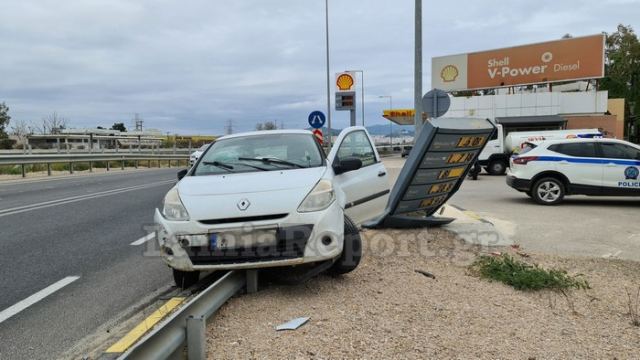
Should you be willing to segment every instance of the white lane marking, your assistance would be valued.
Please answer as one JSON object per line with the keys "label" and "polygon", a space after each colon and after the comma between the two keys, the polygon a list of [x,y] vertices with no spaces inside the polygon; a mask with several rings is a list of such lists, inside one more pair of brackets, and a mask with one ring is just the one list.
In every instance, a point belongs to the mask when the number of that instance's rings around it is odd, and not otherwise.
{"label": "white lane marking", "polygon": [[34,204],[8,209],[0,210],[0,217],[41,209],[70,203],[112,195],[114,195],[130,191],[139,190],[156,186],[163,185],[175,182],[175,180],[168,180],[164,181],[158,182],[143,185],[139,185],[125,188],[116,189],[100,192],[60,199]]}
{"label": "white lane marking", "polygon": [[77,280],[81,277],[78,276],[69,276],[43,289],[19,302],[4,310],[0,314],[0,323],[1,323],[48,296]]}
{"label": "white lane marking", "polygon": [[138,246],[143,244],[155,238],[155,233],[151,233],[131,243],[130,245],[134,246]]}

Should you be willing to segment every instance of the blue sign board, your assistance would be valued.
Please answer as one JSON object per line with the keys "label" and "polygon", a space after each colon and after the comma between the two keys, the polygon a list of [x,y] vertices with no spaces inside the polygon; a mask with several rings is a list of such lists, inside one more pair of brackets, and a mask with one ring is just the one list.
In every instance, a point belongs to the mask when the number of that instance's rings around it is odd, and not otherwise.
{"label": "blue sign board", "polygon": [[308,118],[308,122],[309,124],[312,128],[317,129],[321,128],[325,125],[326,119],[325,114],[320,111],[315,111],[311,112]]}

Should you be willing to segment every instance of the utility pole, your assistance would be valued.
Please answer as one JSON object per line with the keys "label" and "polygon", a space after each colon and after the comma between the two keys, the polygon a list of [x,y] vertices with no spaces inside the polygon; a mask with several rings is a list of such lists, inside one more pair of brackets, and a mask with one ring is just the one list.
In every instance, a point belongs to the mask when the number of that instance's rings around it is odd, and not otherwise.
{"label": "utility pole", "polygon": [[417,139],[423,126],[422,112],[422,0],[415,0],[415,41],[414,64],[414,104],[415,114],[414,118],[415,128],[415,138]]}
{"label": "utility pole", "polygon": [[227,121],[227,125],[225,127],[225,135],[229,135],[233,134],[233,121],[234,120],[230,119]]}
{"label": "utility pole", "polygon": [[143,123],[144,121],[140,118],[138,113],[136,113],[134,117],[134,122],[135,130],[141,132],[143,131]]}
{"label": "utility pole", "polygon": [[332,129],[331,118],[331,102],[330,98],[331,96],[330,65],[329,40],[329,13],[328,0],[325,0],[325,15],[326,37],[326,65],[327,97],[327,123],[329,138],[328,147],[328,151],[331,151],[332,143],[332,138],[331,133]]}

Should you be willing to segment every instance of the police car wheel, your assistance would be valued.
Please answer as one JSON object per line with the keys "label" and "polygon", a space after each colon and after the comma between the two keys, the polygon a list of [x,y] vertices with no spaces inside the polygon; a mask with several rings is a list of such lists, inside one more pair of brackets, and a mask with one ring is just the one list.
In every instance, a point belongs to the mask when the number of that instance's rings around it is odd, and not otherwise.
{"label": "police car wheel", "polygon": [[565,194],[564,185],[561,181],[555,178],[544,178],[537,181],[534,185],[532,189],[532,197],[538,204],[547,205],[555,205],[559,203],[563,200]]}
{"label": "police car wheel", "polygon": [[343,250],[341,254],[334,263],[327,271],[330,275],[339,275],[351,272],[358,266],[362,256],[362,243],[359,231],[356,225],[346,215],[344,218],[344,239]]}
{"label": "police car wheel", "polygon": [[183,271],[175,269],[171,269],[173,270],[173,275],[176,286],[184,289],[188,288],[198,282],[200,273],[199,271]]}

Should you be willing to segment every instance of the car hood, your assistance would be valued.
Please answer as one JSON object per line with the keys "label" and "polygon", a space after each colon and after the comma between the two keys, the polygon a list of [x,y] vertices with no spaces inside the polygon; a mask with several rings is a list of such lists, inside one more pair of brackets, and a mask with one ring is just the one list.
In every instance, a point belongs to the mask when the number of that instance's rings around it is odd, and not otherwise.
{"label": "car hood", "polygon": [[[277,171],[264,171],[234,174],[226,174],[206,176],[186,176],[177,185],[180,197],[192,220],[205,220],[256,216],[278,214],[288,214],[296,210],[300,203],[324,174],[326,167],[317,167],[306,169],[297,169]],[[242,201],[247,201],[249,205],[245,208],[239,205]]]}

